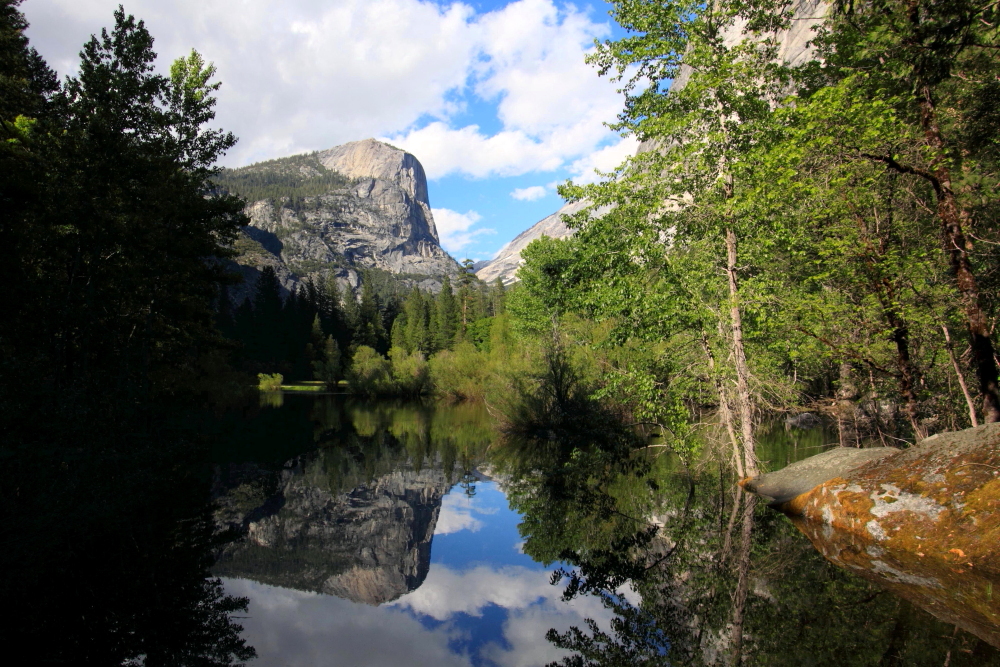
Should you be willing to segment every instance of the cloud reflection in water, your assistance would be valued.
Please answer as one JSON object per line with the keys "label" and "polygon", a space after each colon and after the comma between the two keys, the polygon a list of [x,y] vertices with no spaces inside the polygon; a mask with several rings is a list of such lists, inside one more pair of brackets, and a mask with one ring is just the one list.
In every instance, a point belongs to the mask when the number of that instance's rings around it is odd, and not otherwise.
{"label": "cloud reflection in water", "polygon": [[432,562],[427,578],[419,588],[384,606],[371,607],[334,597],[270,586],[242,579],[226,579],[227,592],[251,598],[249,617],[242,621],[246,635],[259,654],[256,665],[406,665],[411,666],[494,665],[498,667],[539,665],[558,659],[566,653],[550,645],[544,636],[549,627],[562,631],[591,617],[606,627],[611,615],[594,598],[581,598],[567,604],[560,600],[561,587],[549,585],[549,570],[519,552],[518,515],[508,508],[503,495],[493,482],[483,482],[472,498],[453,490],[443,501],[432,550]]}

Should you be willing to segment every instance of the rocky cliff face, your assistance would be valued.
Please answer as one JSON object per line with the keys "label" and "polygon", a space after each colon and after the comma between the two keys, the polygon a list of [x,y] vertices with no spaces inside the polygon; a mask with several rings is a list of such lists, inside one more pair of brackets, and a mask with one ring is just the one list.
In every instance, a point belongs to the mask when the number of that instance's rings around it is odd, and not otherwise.
{"label": "rocky cliff face", "polygon": [[329,594],[371,605],[383,604],[419,587],[429,571],[431,542],[444,494],[452,486],[440,469],[406,466],[343,493],[331,490],[320,466],[293,460],[277,475],[245,470],[235,472],[236,484],[219,497],[216,521],[220,528],[233,528],[243,532],[244,538],[226,547],[214,569],[217,575],[246,578],[274,585]]}
{"label": "rocky cliff face", "polygon": [[[519,235],[499,252],[496,258],[477,267],[476,275],[487,283],[501,277],[505,285],[514,282],[516,272],[521,263],[521,251],[532,241],[543,236],[562,238],[572,235],[572,231],[562,225],[561,216],[577,212],[589,204],[585,201],[572,204],[566,204],[557,212],[543,219]],[[797,0],[790,27],[779,35],[779,59],[791,65],[801,65],[812,57],[813,51],[809,43],[814,34],[814,27],[823,21],[830,6],[828,0]],[[724,44],[729,47],[736,46],[743,38],[743,23],[731,27],[724,36]],[[686,84],[690,75],[689,68],[682,67],[677,78],[671,83],[671,90],[678,90]],[[656,149],[656,140],[641,142],[637,150],[637,154]]]}
{"label": "rocky cliff face", "polygon": [[427,289],[434,289],[445,275],[457,275],[460,266],[441,248],[429,204],[426,180],[422,166],[413,155],[370,138],[312,154],[276,160],[222,173],[219,185],[248,197],[249,226],[244,229],[237,247],[242,254],[237,261],[247,282],[234,297],[237,302],[252,289],[257,273],[266,266],[274,266],[286,290],[308,277],[320,282],[332,275],[341,282],[341,288],[357,288],[359,269],[370,268],[391,272]]}

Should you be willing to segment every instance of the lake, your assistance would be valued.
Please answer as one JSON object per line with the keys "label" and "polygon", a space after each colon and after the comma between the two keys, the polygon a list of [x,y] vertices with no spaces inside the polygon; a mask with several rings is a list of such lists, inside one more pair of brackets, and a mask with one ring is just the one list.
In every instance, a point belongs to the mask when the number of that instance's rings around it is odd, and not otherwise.
{"label": "lake", "polygon": [[[499,439],[485,406],[363,401],[341,396],[284,394],[263,397],[261,405],[230,414],[214,425],[212,490],[216,530],[228,530],[234,539],[217,548],[213,573],[222,578],[227,593],[250,601],[239,622],[261,665],[543,665],[577,656],[586,664],[722,664],[787,665],[1000,665],[996,650],[989,643],[826,561],[788,519],[746,497],[705,453],[687,468],[652,440],[644,456],[624,458],[614,445],[574,448],[551,438],[519,443]],[[771,470],[836,445],[835,431],[787,429],[777,421],[763,435],[758,453]]]}

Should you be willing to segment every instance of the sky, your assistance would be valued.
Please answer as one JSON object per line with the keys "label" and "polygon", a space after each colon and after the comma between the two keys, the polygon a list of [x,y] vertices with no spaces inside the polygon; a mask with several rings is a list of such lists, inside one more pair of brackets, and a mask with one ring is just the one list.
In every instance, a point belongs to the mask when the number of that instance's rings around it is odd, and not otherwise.
{"label": "sky", "polygon": [[27,0],[20,6],[31,25],[27,32],[32,44],[61,76],[75,74],[80,48],[90,35],[113,25],[113,13],[119,3],[144,22],[155,40],[158,70],[165,73],[173,60],[194,48],[215,65],[222,85],[218,97],[216,125],[234,132],[241,140],[221,162],[230,168],[374,137],[414,153],[427,172],[431,205],[444,248],[457,258],[489,259],[516,235],[562,206],[554,186],[568,179],[586,183],[598,178],[593,169],[611,170],[635,150],[634,138],[622,138],[607,128],[624,105],[618,84],[600,76],[583,60],[595,41],[624,35],[607,13],[611,6],[601,0],[543,0],[436,2],[429,0]]}

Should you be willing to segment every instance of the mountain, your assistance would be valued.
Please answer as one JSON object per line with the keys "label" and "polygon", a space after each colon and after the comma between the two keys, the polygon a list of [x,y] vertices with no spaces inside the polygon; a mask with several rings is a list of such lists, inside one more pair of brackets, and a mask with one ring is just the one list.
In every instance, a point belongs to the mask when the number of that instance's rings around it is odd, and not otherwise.
{"label": "mountain", "polygon": [[334,276],[343,288],[357,289],[363,270],[379,270],[395,274],[401,281],[433,290],[439,287],[444,276],[457,276],[461,267],[442,249],[429,204],[426,178],[420,162],[410,153],[369,138],[322,151],[262,162],[237,169],[225,170],[214,180],[220,188],[246,197],[250,224],[242,229],[236,247],[239,253],[235,267],[246,281],[230,293],[236,304],[251,293],[258,274],[266,266],[273,267],[287,291],[309,276],[319,283]]}
{"label": "mountain", "polygon": [[220,528],[233,528],[245,537],[225,547],[212,571],[217,575],[250,579],[267,584],[333,595],[364,604],[379,606],[421,586],[429,570],[432,539],[443,499],[451,485],[440,465],[428,465],[417,469],[409,463],[400,464],[397,469],[342,491],[331,485],[329,473],[318,460],[301,457],[289,462],[278,474],[257,470],[228,471],[231,487],[217,498],[216,521]]}
{"label": "mountain", "polygon": [[514,283],[516,272],[521,263],[521,252],[531,242],[543,236],[554,238],[562,238],[572,235],[572,231],[564,223],[563,216],[575,213],[588,205],[587,201],[566,204],[556,212],[544,218],[522,233],[501,249],[495,258],[476,267],[476,275],[485,282],[492,282],[499,278],[506,284]]}
{"label": "mountain", "polygon": [[[586,200],[565,205],[555,213],[542,219],[502,248],[495,258],[475,265],[476,275],[485,282],[492,282],[499,277],[506,285],[516,281],[516,272],[522,262],[521,253],[529,243],[540,237],[563,238],[573,235],[573,231],[567,228],[562,220],[562,216],[578,212],[590,203]],[[778,53],[781,60],[790,65],[800,65],[814,56],[810,41],[814,34],[813,28],[822,22],[830,7],[828,0],[797,0],[789,29],[780,32]],[[725,46],[735,47],[743,38],[743,24],[739,23],[724,31],[723,39]],[[671,90],[678,90],[686,84],[690,76],[690,69],[683,65],[677,77],[671,84]],[[656,150],[659,141],[655,140],[642,141],[635,154]],[[596,211],[597,216],[603,215],[601,211]]]}

